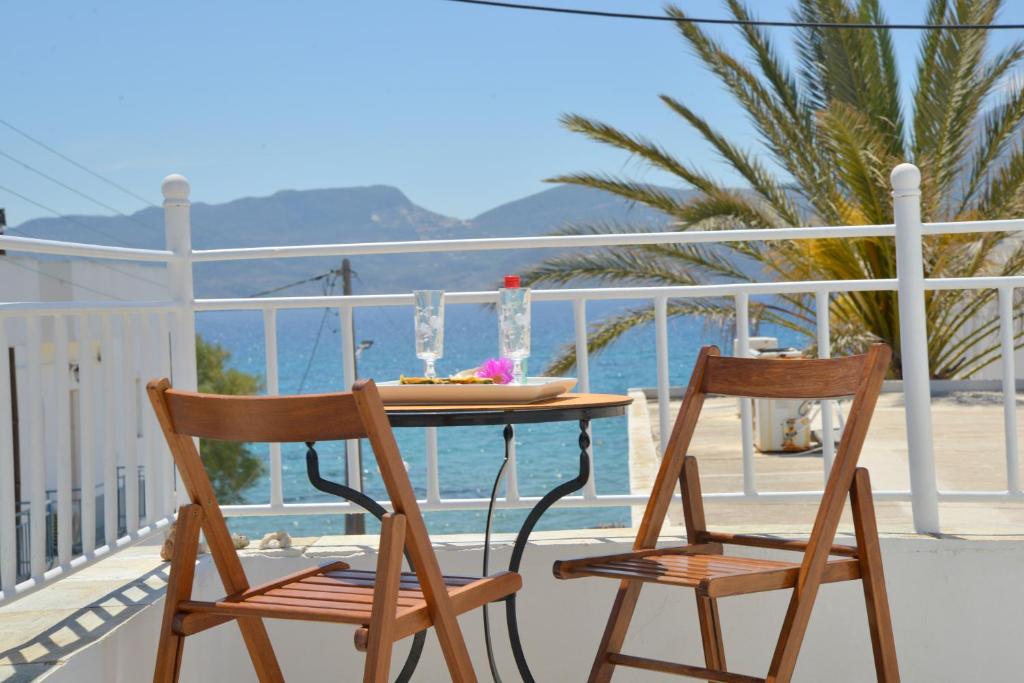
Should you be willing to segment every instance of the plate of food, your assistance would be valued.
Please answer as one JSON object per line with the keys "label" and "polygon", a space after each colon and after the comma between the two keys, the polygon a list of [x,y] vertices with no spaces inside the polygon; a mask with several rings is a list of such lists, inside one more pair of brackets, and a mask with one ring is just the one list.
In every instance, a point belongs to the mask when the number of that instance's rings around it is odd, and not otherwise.
{"label": "plate of food", "polygon": [[527,377],[525,383],[520,384],[495,382],[492,378],[461,374],[448,377],[417,377],[401,376],[399,380],[380,382],[377,386],[383,402],[392,405],[448,404],[456,403],[477,404],[500,403],[529,403],[553,398],[570,391],[577,383],[576,378],[554,377]]}

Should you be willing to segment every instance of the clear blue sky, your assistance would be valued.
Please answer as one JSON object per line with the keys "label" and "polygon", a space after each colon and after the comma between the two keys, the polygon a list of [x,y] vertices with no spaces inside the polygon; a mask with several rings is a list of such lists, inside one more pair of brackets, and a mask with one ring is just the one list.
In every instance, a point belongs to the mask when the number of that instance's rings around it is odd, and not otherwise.
{"label": "clear blue sky", "polygon": [[[496,205],[544,189],[543,177],[574,170],[627,171],[657,182],[622,155],[601,148],[559,128],[558,115],[569,110],[597,117],[651,137],[722,178],[731,179],[704,144],[655,99],[663,91],[686,101],[739,142],[753,143],[750,129],[736,106],[690,54],[669,24],[548,15],[469,6],[434,0],[330,0],[301,2],[6,2],[0,5],[0,104],[0,117],[155,202],[163,175],[180,171],[192,179],[194,200],[216,202],[285,189],[381,184],[397,185],[414,201],[432,210],[467,218]],[[143,206],[0,127],[0,149],[123,211]],[[65,213],[110,213],[0,157],[0,184]],[[562,5],[659,13],[661,0],[562,0]],[[892,21],[921,19],[927,0],[882,0]],[[47,212],[0,191],[12,225]],[[905,75],[913,66],[919,34],[905,31],[896,35]],[[752,0],[761,18],[788,18],[790,3],[781,0]],[[683,0],[679,4],[693,15],[724,16],[719,3]],[[1003,21],[1024,21],[1024,2],[1003,12]],[[739,48],[733,29],[715,29],[729,46]],[[789,44],[791,32],[775,29],[780,45]]]}

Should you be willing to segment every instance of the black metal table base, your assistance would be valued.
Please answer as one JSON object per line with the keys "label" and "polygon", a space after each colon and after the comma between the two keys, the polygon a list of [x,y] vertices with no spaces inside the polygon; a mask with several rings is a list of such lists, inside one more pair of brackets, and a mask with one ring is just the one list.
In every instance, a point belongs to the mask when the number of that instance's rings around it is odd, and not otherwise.
{"label": "black metal table base", "polygon": [[[560,499],[578,491],[585,485],[590,476],[590,463],[589,450],[591,442],[588,430],[590,421],[582,418],[579,422],[580,429],[579,444],[579,469],[576,477],[560,484],[543,496],[531,510],[516,536],[509,564],[509,571],[518,572],[527,543],[534,528],[545,512]],[[512,653],[521,677],[524,683],[535,683],[527,662],[519,631],[516,604],[516,593],[504,599],[506,606],[506,621]],[[505,455],[492,488],[486,522],[483,557],[483,575],[488,575],[491,525],[498,487],[507,467],[513,433],[512,425],[506,425],[504,430],[505,446]],[[490,669],[495,683],[501,683],[494,657],[491,641],[487,605],[483,609],[485,641]]]}
{"label": "black metal table base", "polygon": [[[370,497],[360,491],[339,483],[324,479],[320,474],[319,469],[318,455],[312,442],[306,442],[307,449],[306,460],[308,477],[312,485],[319,490],[339,497],[360,506],[379,520],[387,513],[386,509]],[[408,683],[411,679],[422,653],[426,638],[426,631],[422,630],[414,635],[410,650],[405,663],[395,680],[396,683]],[[414,571],[411,558],[406,552],[406,558],[410,571]]]}
{"label": "black metal table base", "polygon": [[[505,453],[493,485],[486,518],[483,557],[483,574],[488,575],[490,556],[490,538],[498,489],[506,472],[514,435],[513,424],[578,420],[580,431],[579,440],[579,469],[575,477],[558,485],[542,497],[530,511],[517,533],[508,567],[510,571],[518,572],[527,543],[534,528],[546,511],[559,500],[582,489],[591,475],[589,426],[591,419],[623,415],[627,401],[621,404],[556,410],[548,408],[517,411],[480,410],[476,411],[430,411],[388,414],[392,427],[424,427],[504,425]],[[307,453],[307,471],[310,481],[315,488],[354,503],[379,519],[387,512],[381,505],[361,492],[345,485],[320,477],[318,458],[313,444],[309,442]],[[520,637],[516,607],[516,594],[504,599],[510,647],[523,683],[534,683]],[[415,634],[405,665],[396,679],[396,683],[407,683],[411,678],[422,653],[426,631]],[[490,671],[495,683],[502,683],[495,661],[487,604],[483,608],[485,642]]]}

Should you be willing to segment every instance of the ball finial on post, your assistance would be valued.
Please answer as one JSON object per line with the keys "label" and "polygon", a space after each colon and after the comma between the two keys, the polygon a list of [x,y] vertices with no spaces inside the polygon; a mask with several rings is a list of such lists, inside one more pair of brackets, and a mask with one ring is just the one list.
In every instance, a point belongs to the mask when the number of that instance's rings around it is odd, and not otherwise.
{"label": "ball finial on post", "polygon": [[895,195],[905,195],[909,193],[919,193],[920,189],[921,173],[917,166],[909,163],[901,163],[894,168],[890,175],[891,186]]}
{"label": "ball finial on post", "polygon": [[178,174],[171,174],[164,178],[161,186],[163,197],[169,201],[188,201],[190,193],[190,184],[188,180],[185,176]]}

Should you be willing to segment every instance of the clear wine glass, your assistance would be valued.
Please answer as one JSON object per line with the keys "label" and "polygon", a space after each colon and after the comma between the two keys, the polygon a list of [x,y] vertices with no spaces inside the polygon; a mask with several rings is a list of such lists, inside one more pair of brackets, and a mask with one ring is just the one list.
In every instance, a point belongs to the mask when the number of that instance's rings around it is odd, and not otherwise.
{"label": "clear wine glass", "polygon": [[425,377],[436,378],[435,361],[443,357],[444,327],[444,292],[440,290],[415,290],[414,294],[415,302],[415,315],[414,319],[415,327],[416,353],[417,357],[425,362]]}

